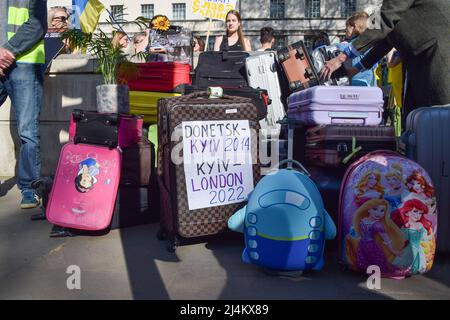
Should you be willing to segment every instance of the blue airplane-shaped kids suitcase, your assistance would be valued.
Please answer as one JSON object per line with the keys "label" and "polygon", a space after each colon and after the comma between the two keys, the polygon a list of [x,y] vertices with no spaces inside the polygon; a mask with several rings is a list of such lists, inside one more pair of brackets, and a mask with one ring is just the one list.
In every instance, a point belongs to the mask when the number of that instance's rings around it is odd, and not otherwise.
{"label": "blue airplane-shaped kids suitcase", "polygon": [[[228,222],[228,227],[232,230],[245,233],[245,248],[242,255],[244,262],[254,264],[269,269],[283,271],[295,271],[320,270],[324,264],[323,254],[324,252],[325,240],[333,239],[336,235],[336,228],[330,216],[324,207],[320,193],[313,181],[305,174],[293,169],[281,169],[275,173],[263,177],[250,195],[247,205],[231,216]],[[305,169],[297,162],[292,160],[286,160],[297,164],[307,173]]]}

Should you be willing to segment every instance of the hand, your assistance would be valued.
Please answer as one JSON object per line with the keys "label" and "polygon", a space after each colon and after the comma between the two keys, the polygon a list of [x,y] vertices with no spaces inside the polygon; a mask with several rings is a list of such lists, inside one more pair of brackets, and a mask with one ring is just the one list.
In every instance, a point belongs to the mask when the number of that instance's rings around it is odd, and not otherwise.
{"label": "hand", "polygon": [[5,75],[1,67],[0,69],[0,77],[4,77]]}
{"label": "hand", "polygon": [[336,57],[326,62],[325,63],[321,71],[321,72],[320,76],[321,80],[330,80],[332,73],[341,67],[343,63],[346,59],[346,55],[342,54],[341,54]]}
{"label": "hand", "polygon": [[[15,56],[8,50],[4,48],[0,48],[0,68],[3,69],[7,69],[14,61],[15,60]],[[3,71],[2,72],[3,74]]]}

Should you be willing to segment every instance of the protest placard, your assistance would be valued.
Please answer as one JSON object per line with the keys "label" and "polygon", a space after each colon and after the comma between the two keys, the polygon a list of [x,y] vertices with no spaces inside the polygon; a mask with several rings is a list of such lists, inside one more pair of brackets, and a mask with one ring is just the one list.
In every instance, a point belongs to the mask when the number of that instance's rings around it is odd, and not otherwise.
{"label": "protest placard", "polygon": [[226,16],[227,12],[236,8],[236,4],[237,0],[193,0],[192,9],[192,14],[196,14],[213,19],[222,20],[224,21]]}
{"label": "protest placard", "polygon": [[189,210],[225,205],[245,201],[253,188],[252,145],[250,128],[248,120],[240,120],[218,121],[190,121],[182,123],[183,137],[183,158]]}

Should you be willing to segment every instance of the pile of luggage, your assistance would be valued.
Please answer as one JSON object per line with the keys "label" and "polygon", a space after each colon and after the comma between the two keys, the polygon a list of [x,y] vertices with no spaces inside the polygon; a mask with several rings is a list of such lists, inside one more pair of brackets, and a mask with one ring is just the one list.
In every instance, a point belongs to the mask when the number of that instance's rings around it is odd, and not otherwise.
{"label": "pile of luggage", "polygon": [[[104,115],[80,111],[74,113],[71,125],[71,142],[63,148],[47,210],[47,217],[50,222],[66,228],[101,230],[112,226],[116,194],[126,193],[132,185],[136,194],[143,186],[160,206],[158,239],[169,239],[169,250],[174,251],[183,240],[216,235],[231,229],[245,234],[244,261],[275,270],[317,270],[322,269],[325,239],[338,238],[340,261],[352,269],[364,272],[371,265],[379,265],[383,276],[399,278],[428,271],[432,265],[437,239],[443,250],[449,250],[448,234],[442,234],[437,238],[437,203],[448,210],[442,198],[442,190],[448,190],[448,153],[438,153],[436,146],[430,151],[420,151],[429,145],[416,125],[418,116],[433,118],[433,132],[444,132],[444,119],[449,120],[449,107],[437,108],[411,114],[408,126],[408,158],[397,152],[397,141],[393,128],[381,124],[384,104],[382,90],[376,87],[351,87],[341,75],[324,84],[319,78],[316,60],[320,58],[322,63],[332,57],[326,50],[312,58],[301,41],[280,50],[254,53],[224,51],[202,53],[191,81],[191,65],[177,62],[148,62],[140,64],[137,78],[129,79],[131,115]],[[143,121],[157,137],[157,155],[151,153],[153,146],[142,134]],[[261,149],[277,155],[275,163],[261,163]],[[262,178],[267,166],[281,169]],[[157,179],[157,187],[149,184],[149,175]],[[448,228],[448,217],[438,219]],[[435,163],[426,163],[432,152]],[[152,161],[157,160],[156,176]],[[155,202],[147,202],[149,207],[158,206]],[[133,209],[125,213],[131,217]]]}

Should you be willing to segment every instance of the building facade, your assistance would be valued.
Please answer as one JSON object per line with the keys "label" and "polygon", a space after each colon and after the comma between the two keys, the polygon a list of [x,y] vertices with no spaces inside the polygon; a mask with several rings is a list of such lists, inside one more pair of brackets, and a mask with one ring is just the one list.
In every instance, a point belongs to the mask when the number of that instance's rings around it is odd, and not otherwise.
{"label": "building facade", "polygon": [[[243,30],[246,36],[250,38],[253,50],[259,47],[259,31],[262,27],[269,26],[277,32],[277,42],[275,46],[279,47],[303,39],[308,45],[316,31],[324,31],[329,35],[331,42],[337,42],[344,35],[345,23],[346,18],[354,12],[364,10],[370,14],[381,6],[382,0],[238,0],[236,8],[241,14],[243,22]],[[209,28],[210,32],[209,44],[214,43],[214,37],[225,34],[225,26],[223,21],[213,20],[210,26],[209,19],[192,13],[192,0],[185,1],[181,0],[100,0],[111,14],[123,13],[126,20],[132,20],[139,16],[144,16],[150,18],[157,14],[164,14],[171,20],[172,24],[181,25],[190,29],[198,36],[206,38]],[[70,7],[72,0],[48,0],[48,6],[65,6]],[[100,19],[100,25],[106,32],[109,27],[106,21],[110,13],[105,12]],[[132,34],[138,31],[135,25],[122,26],[126,32]]]}

